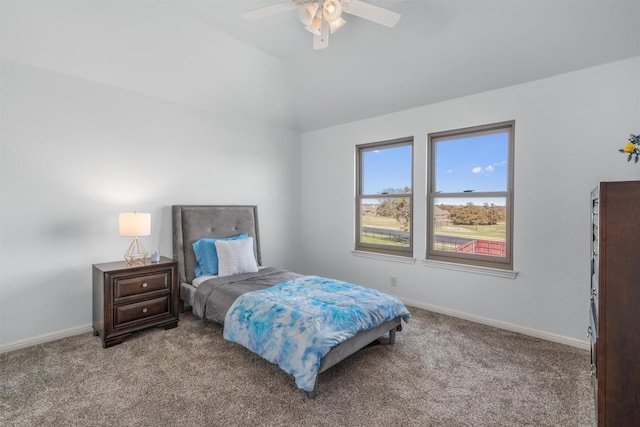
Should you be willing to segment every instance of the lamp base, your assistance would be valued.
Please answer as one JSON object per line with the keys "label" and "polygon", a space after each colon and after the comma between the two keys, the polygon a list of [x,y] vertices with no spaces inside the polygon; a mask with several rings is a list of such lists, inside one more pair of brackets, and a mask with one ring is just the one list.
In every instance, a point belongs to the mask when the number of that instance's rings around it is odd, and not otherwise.
{"label": "lamp base", "polygon": [[146,263],[146,259],[149,255],[146,253],[138,253],[134,254],[125,254],[124,258],[130,266],[131,265],[139,264],[143,265]]}
{"label": "lamp base", "polygon": [[124,255],[124,259],[126,260],[129,265],[140,264],[145,264],[146,259],[149,255],[143,245],[139,242],[138,237],[135,237],[127,250]]}

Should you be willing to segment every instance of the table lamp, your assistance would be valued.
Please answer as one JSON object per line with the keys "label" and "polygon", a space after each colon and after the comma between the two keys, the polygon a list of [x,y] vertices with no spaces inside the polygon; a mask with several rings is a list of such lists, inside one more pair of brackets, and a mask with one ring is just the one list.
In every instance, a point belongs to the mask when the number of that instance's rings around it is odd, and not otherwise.
{"label": "table lamp", "polygon": [[144,263],[148,255],[147,251],[139,241],[138,236],[150,236],[150,213],[121,213],[119,216],[119,234],[122,236],[132,236],[134,239],[125,253],[124,257],[128,264]]}

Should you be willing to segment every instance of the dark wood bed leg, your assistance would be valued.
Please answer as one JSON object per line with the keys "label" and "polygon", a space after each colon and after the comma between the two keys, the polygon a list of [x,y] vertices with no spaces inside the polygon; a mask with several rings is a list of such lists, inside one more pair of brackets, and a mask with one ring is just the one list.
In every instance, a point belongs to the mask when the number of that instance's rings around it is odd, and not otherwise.
{"label": "dark wood bed leg", "polygon": [[395,344],[396,334],[396,328],[394,328],[389,331],[389,344]]}
{"label": "dark wood bed leg", "polygon": [[317,379],[315,384],[314,382],[314,387],[312,391],[310,392],[305,392],[307,396],[308,399],[315,399],[317,396]]}
{"label": "dark wood bed leg", "polygon": [[179,313],[184,313],[185,311],[185,304],[183,300],[179,300]]}

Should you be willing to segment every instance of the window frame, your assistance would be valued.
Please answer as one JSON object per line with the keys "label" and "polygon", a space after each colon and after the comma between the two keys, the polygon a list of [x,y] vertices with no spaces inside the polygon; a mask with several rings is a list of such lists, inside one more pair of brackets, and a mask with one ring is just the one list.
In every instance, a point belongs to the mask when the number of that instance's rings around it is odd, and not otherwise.
{"label": "window frame", "polygon": [[[355,229],[355,250],[390,255],[408,257],[413,257],[414,227],[413,229],[414,209],[414,138],[411,136],[389,140],[356,145],[356,166]],[[408,247],[403,247],[391,245],[368,243],[361,242],[361,222],[362,214],[361,209],[363,200],[372,199],[378,200],[389,198],[405,198],[409,199],[410,206],[409,231],[409,243]],[[408,145],[411,149],[411,169],[410,173],[411,181],[410,185],[411,193],[387,194],[363,194],[364,183],[363,176],[363,153],[369,151],[380,149],[390,148]]]}
{"label": "window frame", "polygon": [[[432,133],[428,134],[429,171],[428,176],[429,183],[426,201],[427,218],[426,237],[427,245],[426,260],[440,261],[452,263],[508,270],[513,270],[513,231],[514,193],[513,189],[514,177],[514,148],[515,120]],[[498,257],[489,255],[467,254],[438,250],[434,249],[434,199],[453,198],[490,198],[499,197],[505,199],[505,257]],[[501,133],[506,131],[508,133],[507,156],[507,186],[506,191],[462,192],[450,193],[436,192],[436,146],[438,142],[473,136]]]}

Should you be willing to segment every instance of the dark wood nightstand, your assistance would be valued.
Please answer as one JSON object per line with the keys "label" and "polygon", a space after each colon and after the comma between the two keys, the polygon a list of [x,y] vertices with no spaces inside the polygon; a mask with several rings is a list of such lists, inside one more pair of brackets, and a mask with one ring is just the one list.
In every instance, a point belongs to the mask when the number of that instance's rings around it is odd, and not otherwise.
{"label": "dark wood nightstand", "polygon": [[147,328],[159,326],[168,329],[176,327],[178,323],[178,307],[179,299],[177,279],[177,263],[169,258],[161,257],[160,262],[152,262],[148,261],[144,264],[130,265],[125,261],[97,264],[93,264],[93,323],[94,335],[99,335],[105,348],[121,343],[133,333]]}

